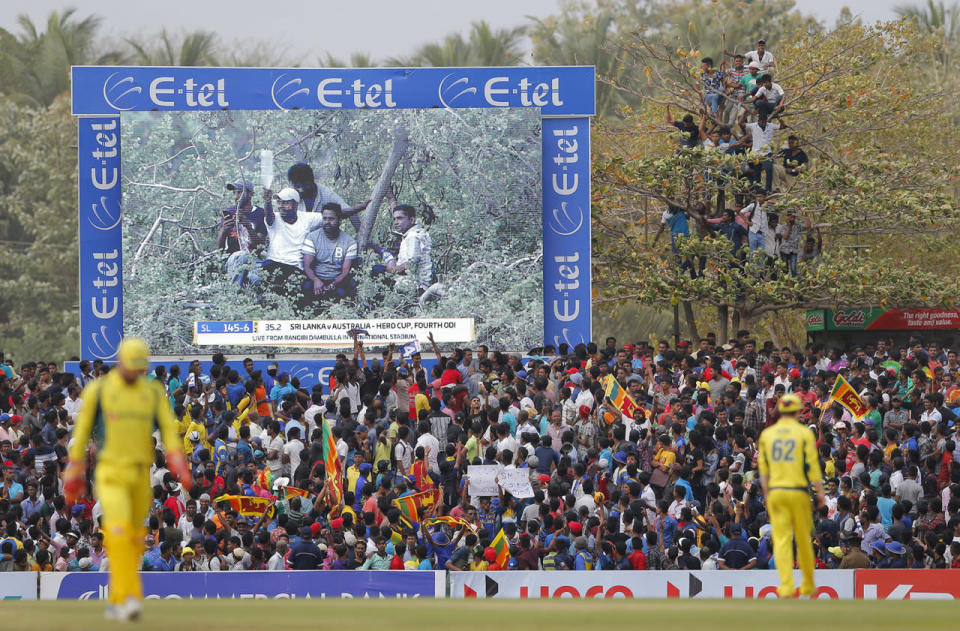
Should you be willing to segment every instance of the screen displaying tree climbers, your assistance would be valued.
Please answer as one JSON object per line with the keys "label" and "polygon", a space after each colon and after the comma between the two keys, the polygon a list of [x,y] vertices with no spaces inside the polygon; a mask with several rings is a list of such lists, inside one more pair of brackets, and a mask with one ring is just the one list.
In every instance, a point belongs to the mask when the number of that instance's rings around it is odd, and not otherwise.
{"label": "screen displaying tree climbers", "polygon": [[499,109],[423,110],[124,112],[121,117],[123,221],[124,330],[147,340],[155,353],[210,352],[194,339],[194,323],[257,320],[333,320],[473,318],[477,344],[496,340],[497,347],[528,348],[543,343],[543,306],[541,166],[541,116],[538,109]]}

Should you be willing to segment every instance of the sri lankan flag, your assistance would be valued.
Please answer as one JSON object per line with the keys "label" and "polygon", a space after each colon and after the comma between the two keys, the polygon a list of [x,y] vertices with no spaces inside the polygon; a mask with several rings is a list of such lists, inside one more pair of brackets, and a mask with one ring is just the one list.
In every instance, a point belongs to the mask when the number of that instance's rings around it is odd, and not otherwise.
{"label": "sri lankan flag", "polygon": [[618,409],[625,415],[632,418],[634,412],[638,406],[629,395],[625,389],[621,386],[613,375],[607,375],[604,381],[604,387],[605,397],[609,399],[617,409]]}
{"label": "sri lankan flag", "polygon": [[841,375],[837,375],[836,380],[830,395],[830,400],[838,403],[848,411],[857,420],[863,418],[870,410],[852,387]]}
{"label": "sri lankan flag", "polygon": [[421,509],[432,506],[440,501],[442,492],[438,489],[432,489],[423,492],[405,496],[393,500],[393,504],[400,510],[403,517],[411,522],[420,522],[419,513]]}
{"label": "sri lankan flag", "polygon": [[410,522],[406,518],[401,517],[397,525],[391,527],[391,540],[393,543],[396,550],[401,550],[404,544],[403,541],[404,537],[403,533],[407,530],[416,530]]}
{"label": "sri lankan flag", "polygon": [[343,476],[342,467],[336,445],[336,441],[327,420],[321,416],[322,426],[322,439],[325,473],[325,484],[328,484],[328,502],[331,507],[336,507],[337,514],[343,498]]}
{"label": "sri lankan flag", "polygon": [[294,497],[308,497],[309,493],[305,490],[296,487],[288,486],[284,487],[285,491],[285,495],[287,499],[291,499]]}
{"label": "sri lankan flag", "polygon": [[504,531],[501,529],[493,540],[490,545],[497,553],[496,563],[502,568],[505,568],[510,558],[509,547]]}
{"label": "sri lankan flag", "polygon": [[224,495],[217,497],[214,501],[215,503],[224,502],[228,502],[231,508],[236,511],[240,515],[246,517],[260,517],[270,507],[271,499],[259,497],[232,495]]}

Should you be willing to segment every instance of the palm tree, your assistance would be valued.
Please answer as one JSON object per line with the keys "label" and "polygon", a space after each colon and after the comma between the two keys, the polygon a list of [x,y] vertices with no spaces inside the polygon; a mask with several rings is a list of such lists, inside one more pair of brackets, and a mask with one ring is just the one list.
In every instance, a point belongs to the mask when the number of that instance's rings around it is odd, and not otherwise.
{"label": "palm tree", "polygon": [[327,52],[320,60],[320,64],[325,67],[332,68],[360,68],[377,67],[379,64],[367,53],[352,53],[348,61],[341,60]]}
{"label": "palm tree", "polygon": [[58,96],[69,89],[69,71],[71,65],[95,65],[117,63],[123,60],[121,53],[114,51],[97,52],[95,44],[97,32],[103,20],[96,16],[89,16],[82,20],[74,19],[75,10],[69,8],[61,13],[54,11],[49,15],[44,32],[26,15],[17,16],[22,33],[18,36],[0,28],[0,89],[6,95],[21,103],[35,106],[49,104]]}
{"label": "palm tree", "polygon": [[921,31],[937,37],[940,41],[940,51],[937,56],[940,63],[940,68],[935,69],[935,76],[938,81],[942,80],[941,70],[947,75],[955,76],[956,70],[953,60],[960,45],[960,7],[956,3],[948,7],[941,1],[927,0],[926,6],[916,5],[898,5],[893,10],[901,17],[913,21]]}
{"label": "palm tree", "polygon": [[960,7],[956,3],[947,8],[944,3],[927,0],[926,6],[914,5],[898,5],[893,8],[898,17],[911,19],[924,31],[930,33],[943,32],[945,39],[949,41],[957,41],[960,28]]}
{"label": "palm tree", "polygon": [[459,33],[446,36],[442,42],[422,45],[413,55],[410,65],[419,66],[447,67],[454,66],[467,66],[472,65],[472,57],[469,44]]}
{"label": "palm tree", "polygon": [[[624,71],[617,59],[613,44],[615,33],[615,14],[605,10],[594,16],[585,16],[578,13],[565,13],[561,16],[542,19],[529,16],[533,23],[530,33],[533,40],[533,57],[536,63],[546,65],[594,65],[598,76],[618,79]],[[624,100],[609,84],[597,82],[596,110],[598,114],[611,114]]]}
{"label": "palm tree", "polygon": [[131,38],[125,40],[133,50],[136,63],[143,65],[184,66],[219,65],[215,56],[214,51],[217,45],[217,37],[213,32],[203,31],[197,31],[185,34],[179,43],[164,30],[160,33],[159,44],[152,47]]}
{"label": "palm tree", "polygon": [[468,43],[474,64],[480,66],[510,66],[517,65],[522,56],[522,50],[521,41],[527,30],[522,26],[492,30],[486,21],[473,22]]}
{"label": "palm tree", "polygon": [[444,67],[473,66],[510,66],[519,64],[522,56],[522,41],[526,28],[522,27],[494,29],[485,21],[472,22],[470,35],[466,38],[459,34],[450,34],[441,41],[420,46],[410,58],[393,57],[386,60],[385,65],[398,66],[421,66]]}

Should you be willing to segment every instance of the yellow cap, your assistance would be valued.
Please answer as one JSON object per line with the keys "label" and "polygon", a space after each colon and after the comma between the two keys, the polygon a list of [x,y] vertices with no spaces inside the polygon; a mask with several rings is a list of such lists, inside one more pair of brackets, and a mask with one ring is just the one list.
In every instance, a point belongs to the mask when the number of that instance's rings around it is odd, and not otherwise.
{"label": "yellow cap", "polygon": [[194,551],[191,547],[187,546],[182,549],[181,555],[185,555],[188,554],[196,556]]}
{"label": "yellow cap", "polygon": [[786,414],[797,413],[803,409],[803,403],[799,396],[792,394],[786,394],[778,401],[778,410],[782,413]]}
{"label": "yellow cap", "polygon": [[144,341],[138,338],[126,338],[120,344],[117,355],[118,361],[123,367],[132,370],[147,370],[149,367],[149,358],[150,352],[148,347]]}

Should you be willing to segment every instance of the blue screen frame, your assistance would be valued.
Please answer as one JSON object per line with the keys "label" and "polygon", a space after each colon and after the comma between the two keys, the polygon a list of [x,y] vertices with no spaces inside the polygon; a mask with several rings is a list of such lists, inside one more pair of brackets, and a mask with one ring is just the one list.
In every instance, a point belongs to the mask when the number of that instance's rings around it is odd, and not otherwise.
{"label": "blue screen frame", "polygon": [[123,335],[123,307],[120,112],[127,111],[170,111],[330,109],[387,109],[536,107],[543,117],[542,150],[543,216],[544,344],[577,344],[591,340],[590,118],[595,112],[595,69],[591,66],[551,67],[401,68],[334,69],[77,66],[72,68],[72,113],[78,117],[80,356],[85,359],[113,360]]}

